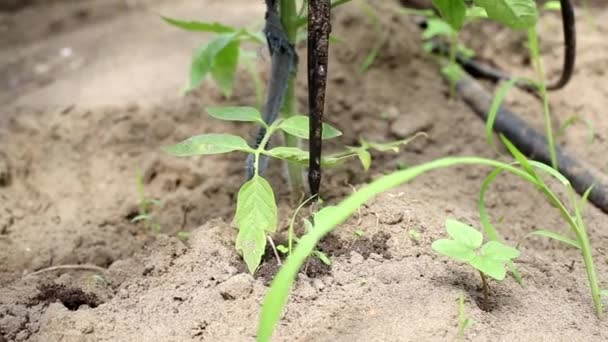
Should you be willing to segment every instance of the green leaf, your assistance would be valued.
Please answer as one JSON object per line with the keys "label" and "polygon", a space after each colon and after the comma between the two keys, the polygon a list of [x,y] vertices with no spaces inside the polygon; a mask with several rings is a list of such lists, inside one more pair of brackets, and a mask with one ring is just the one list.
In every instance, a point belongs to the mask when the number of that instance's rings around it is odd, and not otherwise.
{"label": "green leaf", "polygon": [[185,30],[194,31],[214,33],[227,33],[234,32],[237,30],[235,28],[221,24],[216,22],[212,23],[201,22],[197,21],[187,21],[161,16],[163,20],[172,25]]}
{"label": "green leaf", "polygon": [[238,136],[227,134],[211,134],[205,134],[192,137],[175,145],[163,147],[165,152],[178,157],[220,154],[235,151],[241,151],[251,153],[255,151],[248,146],[246,141],[242,138]]}
{"label": "green leaf", "polygon": [[332,264],[332,263],[328,256],[324,253],[320,251],[316,250],[311,253],[327,266],[331,266]]}
{"label": "green leaf", "polygon": [[488,15],[488,17],[509,27],[515,29],[527,29],[532,27],[536,24],[538,17],[538,13],[535,1],[533,0],[474,0],[474,4],[485,9]]}
{"label": "green leaf", "polygon": [[487,115],[485,132],[486,130],[486,139],[489,145],[493,148],[495,148],[494,135],[493,136],[494,124],[497,116],[501,108],[504,99],[512,87],[516,86],[519,79],[514,77],[509,80],[505,83],[500,86],[497,91],[492,101],[488,115]]}
{"label": "green leaf", "polygon": [[481,7],[477,6],[473,6],[469,8],[468,7],[466,16],[468,20],[472,20],[482,18],[488,18],[488,15],[485,9]]}
{"label": "green leaf", "polygon": [[239,60],[240,42],[239,40],[233,40],[220,51],[219,51],[214,60],[211,70],[213,78],[218,86],[223,91],[225,98],[230,98],[232,94],[234,78]]}
{"label": "green leaf", "polygon": [[517,161],[523,168],[527,173],[537,181],[538,185],[543,184],[543,180],[540,178],[532,167],[529,161],[525,155],[512,143],[503,135],[501,133],[500,138],[505,146]]}
{"label": "green leaf", "polygon": [[554,232],[543,230],[538,230],[528,234],[526,237],[531,236],[540,236],[545,237],[556,240],[576,248],[579,249],[581,248],[580,244],[575,240]]}
{"label": "green leaf", "polygon": [[251,274],[253,274],[259,265],[265,250],[267,233],[275,232],[277,224],[277,208],[273,191],[269,183],[263,178],[256,175],[249,181],[243,185],[239,191],[237,198],[236,221],[239,231],[236,241],[236,249],[241,252]]}
{"label": "green leaf", "polygon": [[270,150],[265,153],[270,156],[276,158],[289,161],[291,162],[305,165],[308,164],[309,158],[309,154],[308,152],[295,147],[290,147],[280,146],[282,147],[277,147]]}
{"label": "green leaf", "polygon": [[450,24],[453,29],[457,31],[460,31],[465,21],[467,10],[467,8],[463,0],[433,0],[432,2],[435,7],[439,10],[441,16],[446,22]]}
{"label": "green leaf", "polygon": [[445,224],[448,234],[455,240],[466,246],[471,249],[475,249],[480,247],[483,241],[483,236],[480,232],[473,228],[461,222],[451,219],[447,219]]}
{"label": "green leaf", "polygon": [[470,262],[471,266],[482,272],[487,275],[495,279],[500,281],[504,279],[506,275],[505,263],[501,261],[494,260],[490,258],[486,258],[482,256],[475,256]]}
{"label": "green leaf", "polygon": [[470,262],[476,255],[473,249],[457,241],[445,239],[440,239],[435,241],[432,245],[432,249],[439,253],[459,261],[466,262]]}
{"label": "green leaf", "polygon": [[250,107],[210,107],[206,109],[209,115],[217,119],[228,121],[255,122],[266,125],[264,121],[260,112],[256,108]]}
{"label": "green leaf", "polygon": [[608,289],[605,289],[601,291],[601,296],[605,298],[608,298]]}
{"label": "green leaf", "polygon": [[[285,120],[280,124],[279,128],[288,133],[297,137],[305,139],[309,139],[309,117],[302,115],[295,115]],[[340,131],[328,124],[323,123],[323,127],[322,138],[324,140],[331,139],[343,135]]]}
{"label": "green leaf", "polygon": [[361,138],[361,144],[363,148],[368,147],[375,150],[380,152],[384,152],[391,151],[397,153],[399,152],[400,147],[407,145],[416,139],[421,137],[425,137],[429,136],[423,132],[418,132],[412,136],[402,140],[394,141],[386,143],[369,142]]}
{"label": "green leaf", "polygon": [[517,258],[521,253],[516,249],[503,244],[503,243],[496,241],[490,241],[481,248],[481,255],[477,255],[470,262],[471,265],[485,274],[497,280],[503,280],[506,275],[506,270],[505,265],[512,259]]}
{"label": "green leaf", "polygon": [[427,26],[423,33],[423,39],[427,40],[437,36],[451,37],[453,35],[454,31],[448,23],[440,19],[433,18],[427,20]]}
{"label": "green leaf", "polygon": [[549,1],[544,4],[543,9],[548,10],[553,10],[560,11],[561,9],[561,4],[560,2],[556,0],[551,0],[553,1]]}
{"label": "green leaf", "polygon": [[463,69],[462,68],[459,64],[455,63],[450,63],[441,68],[441,73],[452,83],[454,83],[458,81],[463,77],[464,73]]}
{"label": "green leaf", "polygon": [[360,161],[365,171],[368,171],[371,166],[372,158],[371,160],[371,155],[365,148],[361,147],[356,148],[350,147],[349,150],[355,153]]}
{"label": "green leaf", "polygon": [[482,256],[498,261],[508,261],[515,258],[519,257],[520,253],[517,249],[514,248],[497,241],[490,241],[481,248],[481,252]]}
{"label": "green leaf", "polygon": [[209,42],[201,47],[195,52],[190,69],[190,83],[187,90],[189,91],[194,89],[202,83],[207,75],[212,69],[219,53],[236,39],[238,33],[233,32],[231,33],[223,33],[218,35]]}

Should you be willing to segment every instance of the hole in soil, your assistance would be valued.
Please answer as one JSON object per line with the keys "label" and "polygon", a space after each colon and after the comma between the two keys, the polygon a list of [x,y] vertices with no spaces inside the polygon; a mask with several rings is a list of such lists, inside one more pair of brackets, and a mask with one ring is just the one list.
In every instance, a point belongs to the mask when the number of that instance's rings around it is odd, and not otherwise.
{"label": "hole in soil", "polygon": [[139,215],[139,211],[137,207],[136,209],[135,207],[131,209],[130,209],[125,216],[125,219],[129,221],[130,222],[132,222],[133,219]]}
{"label": "hole in soil", "polygon": [[95,293],[87,293],[78,288],[68,287],[62,284],[43,284],[38,287],[39,292],[32,300],[32,306],[41,302],[50,303],[60,301],[69,311],[77,311],[81,305],[87,305],[93,308],[97,307],[101,302]]}

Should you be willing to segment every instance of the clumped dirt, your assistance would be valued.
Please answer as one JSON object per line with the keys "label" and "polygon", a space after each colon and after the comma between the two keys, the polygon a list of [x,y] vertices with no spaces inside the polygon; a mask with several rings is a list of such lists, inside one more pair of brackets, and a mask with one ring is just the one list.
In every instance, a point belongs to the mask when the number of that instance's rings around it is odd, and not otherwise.
{"label": "clumped dirt", "polygon": [[[263,15],[262,2],[209,0],[153,1],[44,1],[12,13],[0,13],[0,269],[0,341],[253,341],[261,303],[278,265],[270,252],[255,278],[248,274],[233,245],[236,234],[232,219],[236,194],[244,176],[243,156],[236,154],[203,158],[177,159],[162,154],[160,147],[199,133],[230,132],[252,137],[254,132],[248,125],[221,122],[206,118],[203,107],[222,104],[253,105],[256,97],[246,73],[239,73],[233,98],[226,99],[209,83],[185,97],[178,94],[186,79],[191,54],[208,36],[182,32],[163,24],[155,14],[247,25]],[[516,261],[526,283],[522,288],[511,279],[491,283],[491,312],[479,309],[482,296],[478,273],[434,253],[429,245],[444,234],[443,222],[452,217],[479,227],[477,200],[480,185],[490,169],[464,166],[434,172],[373,199],[317,247],[331,258],[331,267],[312,257],[296,282],[275,337],[277,341],[420,341],[457,339],[458,298],[464,294],[466,315],[475,322],[464,334],[467,341],[607,341],[608,324],[595,318],[582,261],[577,251],[543,238],[524,238],[536,228],[568,232],[558,213],[535,191],[513,177],[504,176],[492,188],[486,199],[492,220],[510,245],[521,244],[522,256]],[[446,98],[448,89],[433,58],[424,52],[414,21],[396,11],[398,1],[374,1],[382,28],[379,33],[356,3],[335,11],[332,31],[343,42],[332,45],[328,89],[327,120],[346,133],[326,149],[355,144],[360,136],[376,142],[404,138],[422,129],[430,136],[416,141],[397,154],[375,154],[372,169],[366,174],[355,161],[324,174],[323,198],[334,204],[369,181],[394,170],[444,156],[470,155],[504,158],[485,143],[484,126],[461,101]],[[598,169],[608,172],[605,156],[608,121],[604,119],[607,95],[608,7],[596,1],[592,22],[579,10],[578,68],[571,85],[550,96],[558,125],[576,113],[595,124],[595,141],[588,144],[588,131],[584,124],[574,124],[560,138],[561,144]],[[532,75],[525,54],[525,35],[485,23],[468,27],[462,38],[483,59],[519,75]],[[585,216],[603,288],[608,287],[608,234],[605,214],[588,206]],[[539,26],[548,77],[556,77],[562,62],[558,14],[545,13]],[[293,209],[280,165],[271,163],[268,176],[278,196],[280,219],[277,242],[286,232]],[[137,173],[142,175],[147,198],[163,200],[163,207],[152,207],[151,215],[162,231],[156,235],[147,222],[131,223],[138,210]],[[507,97],[507,103],[533,125],[542,128],[541,106],[534,98],[517,91]],[[54,266],[83,264],[101,267],[106,271],[60,270],[31,275],[35,271]],[[358,70],[378,38],[382,43],[378,58],[366,74]],[[305,76],[298,79],[299,108],[306,108]],[[259,49],[261,67],[269,61],[263,48]],[[189,234],[186,242],[176,237],[179,232]],[[305,58],[301,58],[300,73],[305,69]]]}
{"label": "clumped dirt", "polygon": [[85,293],[82,289],[67,287],[62,284],[53,284],[43,284],[38,287],[39,293],[34,297],[30,303],[31,306],[44,302],[49,303],[60,302],[69,310],[74,311],[79,309],[81,305],[87,305],[92,308],[96,307],[100,304],[97,296],[93,293]]}

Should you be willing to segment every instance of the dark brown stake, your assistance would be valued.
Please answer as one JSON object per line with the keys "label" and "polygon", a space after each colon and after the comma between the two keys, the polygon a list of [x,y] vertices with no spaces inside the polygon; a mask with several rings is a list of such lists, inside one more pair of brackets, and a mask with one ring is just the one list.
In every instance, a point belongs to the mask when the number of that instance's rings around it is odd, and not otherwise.
{"label": "dark brown stake", "polygon": [[308,76],[309,98],[309,115],[310,119],[309,136],[309,149],[310,157],[308,179],[311,192],[313,196],[318,194],[320,188],[321,178],[322,134],[322,128],[325,100],[329,50],[329,36],[331,29],[330,17],[331,11],[331,0],[309,0],[308,7]]}

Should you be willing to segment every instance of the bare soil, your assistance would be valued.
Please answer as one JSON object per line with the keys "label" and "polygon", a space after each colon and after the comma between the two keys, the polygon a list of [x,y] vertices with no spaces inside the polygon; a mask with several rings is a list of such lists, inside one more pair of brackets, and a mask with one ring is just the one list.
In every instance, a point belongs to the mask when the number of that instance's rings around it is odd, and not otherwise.
{"label": "bare soil", "polygon": [[[256,277],[250,276],[232,245],[236,234],[232,219],[236,194],[245,174],[242,154],[180,160],[163,154],[158,148],[198,133],[233,132],[252,137],[254,132],[246,125],[217,122],[205,116],[204,107],[219,104],[252,105],[256,100],[247,74],[239,74],[235,96],[226,100],[210,81],[195,92],[181,97],[192,52],[209,36],[179,31],[159,21],[158,13],[176,17],[225,22],[242,26],[262,22],[263,2],[244,0],[40,1],[15,12],[0,13],[0,325],[0,341],[253,341],[261,303],[277,265],[270,254]],[[517,262],[526,282],[523,289],[510,278],[501,283],[491,282],[492,311],[482,311],[478,273],[435,254],[429,245],[442,235],[445,218],[457,218],[478,227],[477,195],[488,168],[468,166],[434,172],[375,198],[319,245],[332,261],[331,268],[312,258],[297,281],[275,336],[276,341],[440,341],[457,339],[458,298],[464,294],[466,313],[474,322],[463,338],[473,341],[608,341],[608,323],[595,318],[582,260],[577,251],[543,238],[523,238],[534,229],[567,230],[558,213],[534,190],[513,177],[505,176],[494,186],[487,200],[492,219],[510,244],[521,243],[522,255]],[[346,132],[333,146],[356,143],[358,136],[381,142],[404,137],[424,130],[430,138],[416,141],[398,154],[375,155],[373,168],[367,174],[354,162],[325,174],[323,189],[324,200],[333,204],[371,180],[398,168],[450,155],[473,155],[504,159],[484,141],[484,124],[460,101],[447,99],[448,89],[433,58],[425,53],[414,20],[396,12],[397,1],[374,1],[383,28],[378,33],[356,2],[335,12],[333,33],[342,40],[331,48],[327,120]],[[579,10],[579,45],[576,75],[568,87],[550,95],[557,124],[576,114],[595,124],[595,140],[589,144],[587,126],[575,123],[559,139],[562,146],[606,173],[608,81],[608,7],[597,2],[589,19]],[[468,28],[462,37],[482,58],[519,75],[532,75],[523,35],[484,22]],[[590,206],[584,211],[603,288],[608,287],[608,232],[605,214]],[[549,77],[558,77],[562,52],[559,15],[546,12],[541,21],[542,52]],[[147,197],[163,199],[164,206],[151,211],[162,232],[156,235],[147,224],[130,222],[137,213],[136,173],[142,172]],[[291,203],[281,165],[273,164],[268,174],[279,199],[282,234],[295,206]],[[515,91],[506,102],[536,127],[542,128],[541,105],[528,95]],[[383,42],[378,59],[367,73],[357,71],[378,38]],[[300,109],[306,108],[305,78],[300,76],[298,95]],[[264,48],[258,48],[260,67],[269,61]],[[87,265],[105,269],[63,269],[64,265]],[[185,243],[176,236],[180,231],[190,234]],[[32,274],[51,266],[59,270]]]}

